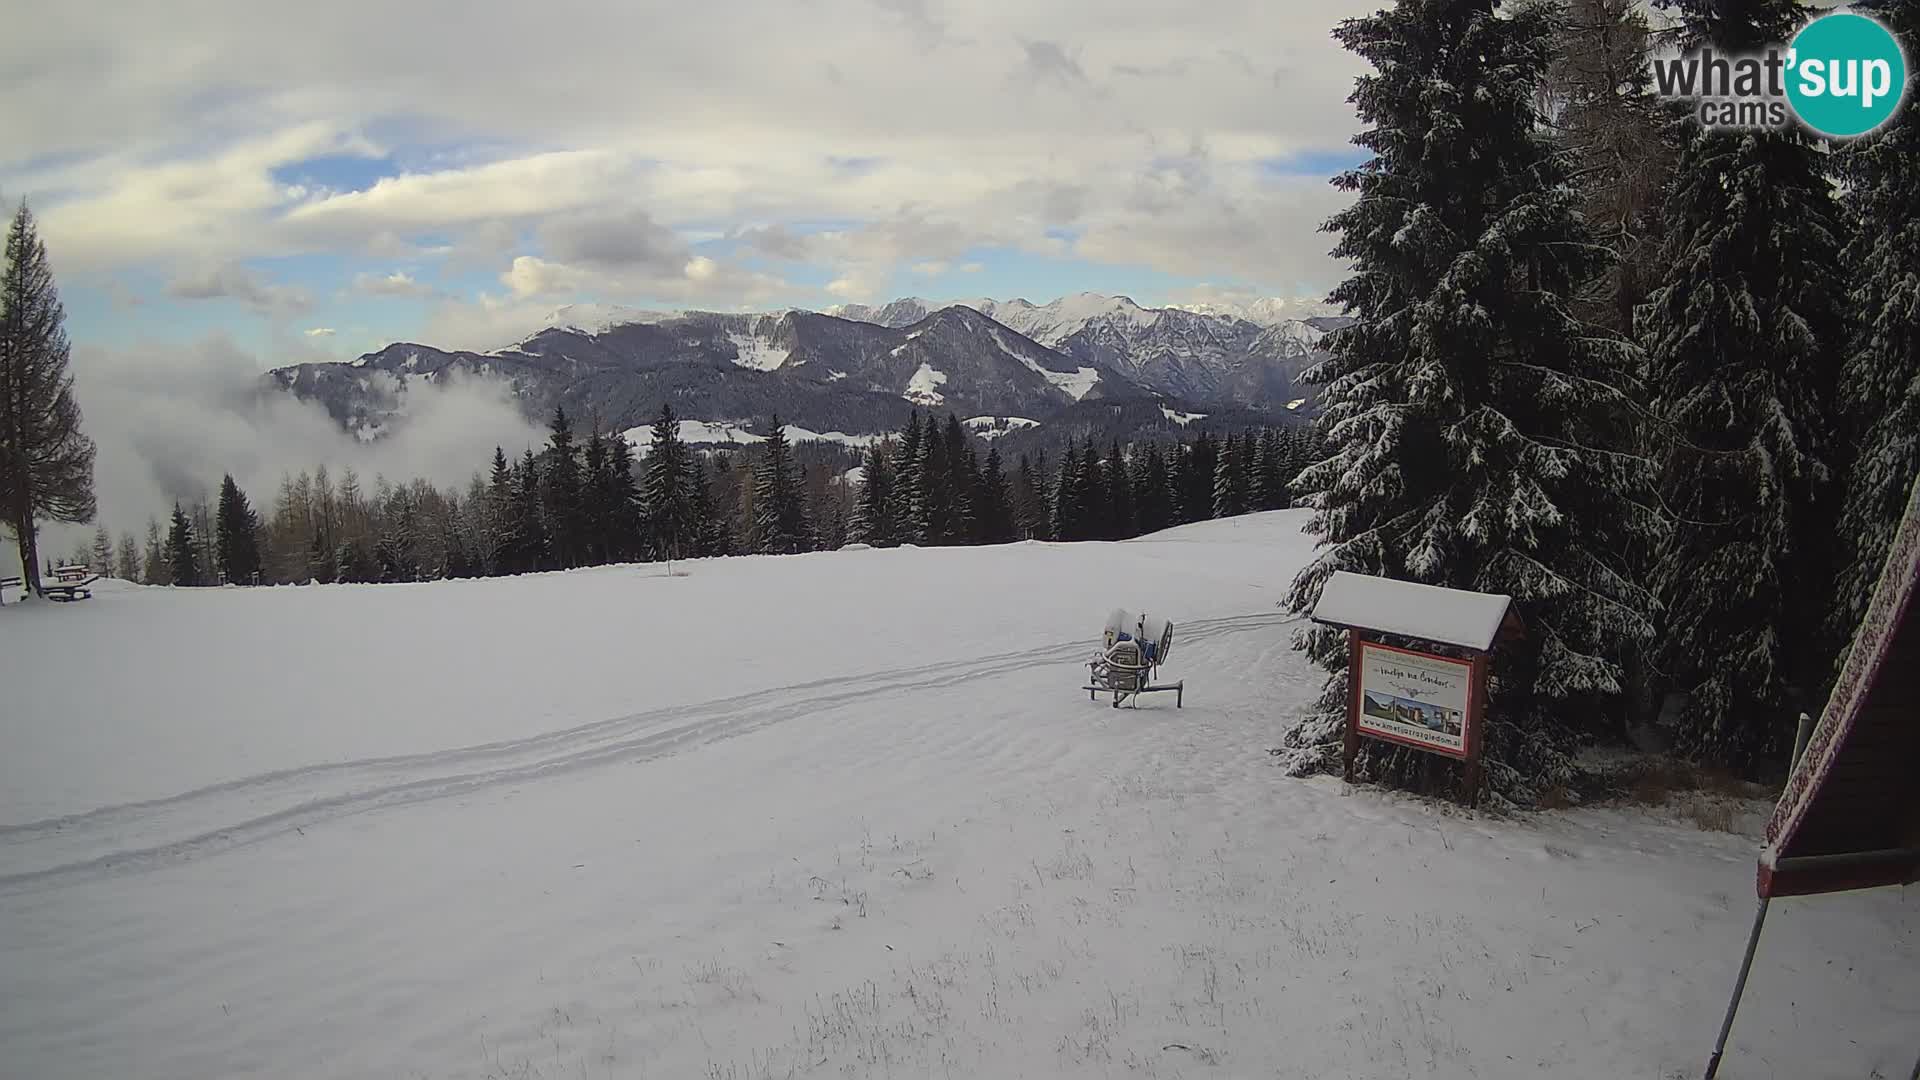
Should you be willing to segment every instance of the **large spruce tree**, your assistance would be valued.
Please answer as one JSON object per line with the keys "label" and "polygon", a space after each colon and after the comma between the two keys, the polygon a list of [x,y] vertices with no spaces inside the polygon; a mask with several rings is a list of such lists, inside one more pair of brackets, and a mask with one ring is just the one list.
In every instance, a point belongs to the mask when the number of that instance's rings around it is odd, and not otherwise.
{"label": "large spruce tree", "polygon": [[868,447],[863,466],[860,491],[855,504],[849,539],[877,547],[891,546],[897,542],[892,514],[893,504],[893,483],[892,466],[886,445],[877,440]]}
{"label": "large spruce tree", "polygon": [[608,450],[608,441],[596,420],[583,452],[582,520],[584,536],[583,548],[586,560],[591,564],[603,564],[614,560],[614,482]]}
{"label": "large spruce tree", "polygon": [[42,589],[38,534],[39,522],[87,523],[92,521],[97,509],[94,488],[95,445],[81,430],[82,413],[74,397],[64,316],[44,243],[39,237],[34,219],[23,200],[8,229],[0,278],[0,520],[16,539],[27,591],[39,596]]}
{"label": "large spruce tree", "polygon": [[517,486],[514,495],[513,526],[518,554],[516,572],[530,572],[551,568],[549,533],[543,509],[541,473],[532,448],[526,448],[514,476]]}
{"label": "large spruce tree", "polygon": [[919,544],[927,541],[922,525],[915,513],[915,504],[921,495],[919,465],[922,448],[923,431],[918,411],[914,409],[894,445],[892,463],[891,517],[896,531],[898,542]]}
{"label": "large spruce tree", "polygon": [[633,448],[624,434],[616,433],[609,438],[608,464],[611,482],[609,527],[612,531],[612,545],[616,559],[625,560],[637,558],[641,554],[644,513],[643,498],[634,469]]}
{"label": "large spruce tree", "polygon": [[[1334,34],[1376,69],[1358,79],[1353,101],[1366,128],[1356,139],[1373,157],[1334,180],[1358,198],[1326,226],[1341,235],[1334,256],[1354,261],[1354,273],[1331,294],[1357,321],[1327,338],[1328,358],[1305,377],[1324,386],[1321,424],[1331,455],[1299,477],[1323,551],[1295,578],[1290,607],[1311,611],[1328,576],[1339,569],[1512,596],[1532,632],[1499,652],[1484,750],[1496,793],[1521,803],[1570,778],[1570,731],[1621,689],[1621,659],[1631,643],[1651,634],[1652,598],[1622,574],[1618,553],[1625,531],[1648,527],[1652,516],[1635,497],[1646,477],[1624,444],[1633,401],[1621,388],[1636,361],[1629,347],[1597,338],[1571,316],[1567,297],[1601,267],[1577,213],[1562,161],[1539,130],[1533,96],[1550,57],[1551,13],[1531,5],[1497,16],[1493,0],[1402,0],[1372,16],[1342,22]],[[1304,770],[1336,763],[1348,694],[1345,635],[1319,627],[1300,636],[1311,657],[1332,672],[1315,721],[1289,736],[1291,766]],[[1412,785],[1424,774],[1415,754],[1380,745],[1362,749],[1361,773]]]}
{"label": "large spruce tree", "polygon": [[[1637,318],[1636,331],[1647,351],[1664,454],[1660,492],[1677,525],[1655,562],[1654,583],[1667,612],[1660,651],[1663,668],[1686,698],[1677,733],[1677,748],[1696,759],[1744,769],[1786,761],[1799,708],[1818,711],[1835,649],[1821,632],[1832,576],[1836,512],[1831,407],[1841,352],[1837,251],[1843,233],[1823,154],[1810,136],[1796,128],[1753,131],[1693,129],[1685,139],[1666,204],[1664,271]],[[1680,0],[1687,45],[1736,56],[1791,37],[1801,16],[1793,0],[1757,0],[1737,6],[1718,0]]]}
{"label": "large spruce tree", "polygon": [[679,434],[677,417],[669,404],[664,404],[652,427],[649,449],[645,462],[644,506],[655,558],[676,558],[691,544],[697,544],[693,511],[690,452]]}
{"label": "large spruce tree", "polygon": [[1141,533],[1154,533],[1168,528],[1173,522],[1174,509],[1165,460],[1159,442],[1149,442],[1142,452],[1135,454],[1133,475],[1133,499],[1138,527]]}
{"label": "large spruce tree", "polygon": [[950,412],[942,433],[942,457],[945,468],[943,483],[945,490],[940,501],[945,520],[941,532],[941,542],[948,544],[967,544],[973,533],[973,485],[977,472],[977,459],[969,469],[970,441],[956,415]]}
{"label": "large spruce tree", "polygon": [[1246,472],[1243,459],[1244,440],[1230,434],[1223,442],[1217,461],[1214,481],[1212,517],[1217,518],[1229,518],[1246,512]]}
{"label": "large spruce tree", "polygon": [[[1847,269],[1847,304],[1851,333],[1841,379],[1841,426],[1853,445],[1837,536],[1842,548],[1830,626],[1834,641],[1850,642],[1870,598],[1920,468],[1920,195],[1920,103],[1909,100],[1886,126],[1841,148],[1834,157],[1845,183],[1845,203],[1854,221],[1851,239],[1839,262]],[[1920,0],[1868,0],[1857,8],[1886,22],[1920,59]]]}
{"label": "large spruce tree", "polygon": [[1117,438],[1112,444],[1103,468],[1107,488],[1108,536],[1112,539],[1128,539],[1138,534],[1132,479],[1127,459]]}
{"label": "large spruce tree", "polygon": [[225,581],[234,584],[252,584],[263,569],[258,542],[260,522],[249,501],[230,474],[225,474],[219,490],[216,517],[216,545],[218,562]]}
{"label": "large spruce tree", "polygon": [[1010,491],[998,447],[992,447],[989,451],[979,479],[977,494],[978,533],[982,544],[1001,544],[1010,542],[1017,538]]}
{"label": "large spruce tree", "polygon": [[763,445],[756,478],[754,502],[756,545],[758,551],[770,554],[785,554],[810,550],[810,531],[806,519],[801,479],[777,413],[770,421],[769,433]]}
{"label": "large spruce tree", "polygon": [[143,552],[141,580],[146,585],[166,585],[171,583],[171,571],[170,550],[165,541],[157,518],[150,517]]}
{"label": "large spruce tree", "polygon": [[201,584],[200,565],[190,520],[177,501],[174,506],[167,542],[169,565],[168,584],[183,586],[196,586]]}
{"label": "large spruce tree", "polygon": [[571,425],[563,406],[557,406],[551,422],[546,474],[545,503],[549,531],[550,553],[556,566],[566,569],[578,565],[581,559],[584,533],[581,475]]}
{"label": "large spruce tree", "polygon": [[1108,485],[1106,472],[1093,436],[1089,434],[1081,451],[1080,474],[1080,512],[1082,517],[1081,534],[1076,539],[1097,540],[1113,538],[1113,518],[1110,489]]}
{"label": "large spruce tree", "polygon": [[919,455],[913,466],[915,488],[910,504],[907,532],[918,543],[929,546],[948,543],[952,506],[952,489],[947,460],[947,444],[937,424],[931,420],[920,441]]}
{"label": "large spruce tree", "polygon": [[1062,455],[1059,473],[1053,486],[1049,529],[1053,539],[1061,541],[1076,541],[1085,539],[1085,484],[1084,461],[1070,443]]}

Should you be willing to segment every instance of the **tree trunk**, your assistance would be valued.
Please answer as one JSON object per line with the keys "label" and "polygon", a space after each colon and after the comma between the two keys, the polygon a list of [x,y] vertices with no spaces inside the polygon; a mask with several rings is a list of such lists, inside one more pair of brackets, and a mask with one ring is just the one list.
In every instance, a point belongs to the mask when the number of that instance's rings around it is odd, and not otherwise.
{"label": "tree trunk", "polygon": [[[23,506],[16,510],[16,525],[23,575],[27,593],[37,597],[44,596],[37,542],[37,534],[30,512]],[[23,495],[21,502],[26,502]]]}

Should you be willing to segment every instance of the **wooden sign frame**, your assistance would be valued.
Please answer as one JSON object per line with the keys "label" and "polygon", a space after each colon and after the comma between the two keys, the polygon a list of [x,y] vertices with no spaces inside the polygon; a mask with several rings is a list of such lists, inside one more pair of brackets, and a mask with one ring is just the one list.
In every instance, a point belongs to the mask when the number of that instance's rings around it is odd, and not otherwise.
{"label": "wooden sign frame", "polygon": [[[1469,659],[1389,645],[1363,639],[1359,629],[1349,627],[1349,694],[1343,760],[1344,778],[1353,782],[1353,766],[1360,749],[1360,740],[1364,737],[1464,762],[1466,766],[1466,803],[1476,805],[1483,776],[1482,759],[1490,653],[1476,650],[1461,650],[1470,653]],[[1467,683],[1462,731],[1463,748],[1459,752],[1384,731],[1366,730],[1362,725],[1364,681],[1362,675],[1364,654],[1369,649],[1405,654],[1466,668]]]}
{"label": "wooden sign frame", "polygon": [[[1351,783],[1362,736],[1464,762],[1467,805],[1476,804],[1483,781],[1482,759],[1492,654],[1501,642],[1525,637],[1527,632],[1510,596],[1441,587],[1337,569],[1324,582],[1310,618],[1314,623],[1347,630],[1349,690],[1343,760],[1345,778]],[[1406,686],[1407,694],[1391,694],[1390,714],[1404,710],[1410,719],[1393,721],[1415,731],[1369,730],[1362,723],[1365,690],[1364,659],[1371,648],[1465,669],[1466,686],[1457,698],[1462,715],[1459,748],[1443,739],[1419,739],[1419,728],[1430,728],[1425,709],[1454,707],[1423,703],[1416,687]],[[1416,667],[1399,673],[1414,682],[1431,682],[1436,688],[1449,685],[1434,669],[1421,673]],[[1447,718],[1441,717],[1441,730],[1446,731]],[[1408,643],[1393,646],[1386,639]]]}

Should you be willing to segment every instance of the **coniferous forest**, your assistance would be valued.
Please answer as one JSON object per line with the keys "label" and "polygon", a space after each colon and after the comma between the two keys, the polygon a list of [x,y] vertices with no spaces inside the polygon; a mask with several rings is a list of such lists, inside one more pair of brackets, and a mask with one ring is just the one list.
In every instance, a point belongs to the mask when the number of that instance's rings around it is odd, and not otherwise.
{"label": "coniferous forest", "polygon": [[956,416],[913,413],[904,430],[859,448],[828,442],[789,443],[779,417],[768,417],[765,441],[719,449],[686,443],[669,406],[659,413],[642,447],[592,428],[582,437],[563,408],[550,417],[548,442],[511,456],[502,447],[463,490],[318,469],[284,478],[265,513],[227,475],[215,498],[176,506],[169,522],[150,521],[144,543],[129,533],[116,542],[104,528],[70,559],[108,575],[161,585],[372,583],[506,575],[617,563],[838,549],[854,542],[872,547],[995,544],[1026,540],[1119,540],[1184,523],[1288,506],[1288,479],[1313,459],[1313,434],[1304,425],[1199,435],[1189,441],[1094,444],[1090,439],[1052,457],[1046,451],[1007,462],[990,442],[971,435]]}
{"label": "coniferous forest", "polygon": [[[1920,465],[1914,433],[1916,354],[1920,123],[1910,106],[1876,134],[1833,146],[1801,130],[1706,130],[1660,102],[1648,84],[1649,19],[1631,0],[1571,0],[1557,4],[1406,2],[1341,25],[1335,36],[1372,66],[1354,89],[1369,160],[1334,181],[1356,200],[1326,224],[1352,271],[1333,294],[1358,320],[1329,338],[1330,358],[1306,377],[1322,387],[1324,456],[1293,481],[1322,551],[1294,582],[1292,610],[1310,611],[1328,574],[1343,569],[1512,596],[1531,633],[1497,653],[1486,747],[1495,792],[1523,805],[1580,785],[1580,747],[1641,743],[1754,777],[1784,771],[1799,711],[1820,712]],[[1789,0],[1655,0],[1684,47],[1736,54],[1788,38],[1805,15]],[[1336,766],[1347,682],[1342,638],[1318,629],[1299,641],[1330,674],[1316,715],[1280,751],[1299,772]],[[1462,770],[1382,746],[1364,747],[1361,773],[1428,790],[1454,788]],[[1910,40],[1920,23],[1913,0],[1864,4]]]}

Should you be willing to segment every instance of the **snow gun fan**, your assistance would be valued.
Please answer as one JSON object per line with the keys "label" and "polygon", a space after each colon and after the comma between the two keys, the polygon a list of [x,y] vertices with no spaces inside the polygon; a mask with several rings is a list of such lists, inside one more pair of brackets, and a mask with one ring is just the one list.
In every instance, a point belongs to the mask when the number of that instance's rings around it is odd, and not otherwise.
{"label": "snow gun fan", "polygon": [[1170,691],[1176,693],[1176,707],[1183,707],[1183,680],[1168,685],[1154,685],[1150,682],[1170,653],[1173,636],[1173,625],[1166,619],[1142,615],[1137,617],[1117,608],[1108,618],[1099,655],[1090,662],[1089,698],[1094,701],[1101,692],[1112,693],[1112,707],[1117,708],[1130,698],[1137,708],[1139,694]]}

